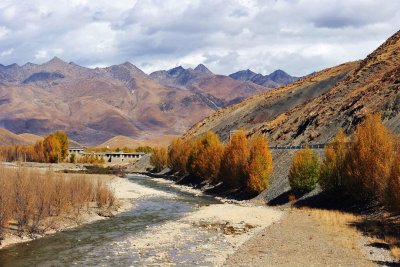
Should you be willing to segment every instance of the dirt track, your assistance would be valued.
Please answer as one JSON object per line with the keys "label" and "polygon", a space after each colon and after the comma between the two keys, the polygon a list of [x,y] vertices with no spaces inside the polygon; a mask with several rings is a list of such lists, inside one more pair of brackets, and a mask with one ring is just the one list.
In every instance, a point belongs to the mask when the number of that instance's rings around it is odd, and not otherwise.
{"label": "dirt track", "polygon": [[279,221],[262,231],[255,237],[249,240],[227,259],[224,266],[376,266],[373,262],[369,261],[362,256],[361,252],[358,248],[348,249],[337,243],[329,234],[325,232],[315,220],[305,211],[291,210]]}

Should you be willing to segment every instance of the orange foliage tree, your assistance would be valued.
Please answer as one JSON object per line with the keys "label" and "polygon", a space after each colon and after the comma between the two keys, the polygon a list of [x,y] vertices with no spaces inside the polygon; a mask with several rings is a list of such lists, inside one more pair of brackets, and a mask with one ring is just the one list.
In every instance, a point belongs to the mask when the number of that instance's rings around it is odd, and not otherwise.
{"label": "orange foliage tree", "polygon": [[187,163],[187,169],[189,173],[203,180],[206,180],[210,182],[216,182],[217,180],[218,174],[220,167],[222,157],[224,152],[224,148],[219,139],[213,132],[209,131],[203,135],[199,137],[195,140],[189,155]]}
{"label": "orange foliage tree", "polygon": [[233,133],[229,142],[226,146],[222,159],[221,164],[219,175],[219,179],[227,186],[231,188],[238,188],[246,186],[246,168],[249,156],[249,148],[248,141],[245,134],[244,130],[238,130]]}
{"label": "orange foliage tree", "polygon": [[392,133],[383,125],[380,114],[372,114],[366,116],[364,122],[357,126],[356,130],[352,137],[346,168],[346,189],[351,195],[358,199],[369,199],[377,197],[383,197],[389,178],[394,155],[393,150],[394,146]]}
{"label": "orange foliage tree", "polygon": [[150,160],[150,164],[154,166],[155,170],[155,171],[159,172],[165,168],[167,167],[168,158],[168,154],[166,148],[162,148],[154,148],[153,154],[151,155]]}
{"label": "orange foliage tree", "polygon": [[394,158],[391,168],[391,170],[388,182],[387,191],[384,199],[386,204],[392,209],[396,211],[400,211],[400,139],[398,136],[395,141]]}
{"label": "orange foliage tree", "polygon": [[260,193],[268,187],[269,183],[269,178],[272,172],[273,166],[272,157],[271,153],[269,149],[267,140],[260,135],[255,135],[250,141],[248,162],[246,168],[247,186],[247,190],[254,193]]}
{"label": "orange foliage tree", "polygon": [[180,138],[175,138],[172,142],[168,149],[168,165],[169,167],[172,171],[183,175],[187,173],[186,167],[190,151],[191,151],[192,142],[188,140],[184,140]]}
{"label": "orange foliage tree", "polygon": [[323,190],[331,193],[340,191],[340,187],[342,186],[343,180],[345,176],[345,169],[344,167],[348,149],[347,148],[347,144],[346,142],[347,138],[343,130],[340,128],[334,138],[332,142],[325,147],[325,158],[321,167],[321,171],[320,184]]}
{"label": "orange foliage tree", "polygon": [[47,136],[43,141],[37,142],[34,147],[35,153],[36,151],[37,161],[42,162],[47,162],[54,163],[63,161],[67,157],[68,151],[68,144],[69,146],[67,134],[61,131],[57,131]]}

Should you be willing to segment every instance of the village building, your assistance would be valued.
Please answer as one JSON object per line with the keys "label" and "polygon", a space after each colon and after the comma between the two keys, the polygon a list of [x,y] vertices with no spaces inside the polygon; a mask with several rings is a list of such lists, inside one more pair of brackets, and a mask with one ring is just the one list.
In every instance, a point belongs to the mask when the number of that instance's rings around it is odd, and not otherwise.
{"label": "village building", "polygon": [[81,146],[73,145],[75,146],[70,146],[68,149],[68,157],[69,157],[73,154],[74,154],[76,159],[78,159],[82,157],[88,157],[93,156],[104,159],[105,164],[106,163],[131,163],[135,162],[141,158],[146,154],[142,152],[89,152],[85,152],[85,147]]}

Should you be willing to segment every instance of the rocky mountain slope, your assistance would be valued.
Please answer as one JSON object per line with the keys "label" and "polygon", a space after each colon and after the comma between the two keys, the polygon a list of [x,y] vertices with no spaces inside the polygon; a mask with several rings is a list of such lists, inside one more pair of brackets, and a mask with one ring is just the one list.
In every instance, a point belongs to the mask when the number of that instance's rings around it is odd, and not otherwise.
{"label": "rocky mountain slope", "polygon": [[303,78],[287,86],[251,97],[240,103],[218,111],[194,126],[186,135],[190,136],[200,134],[210,129],[215,131],[225,140],[231,131],[240,127],[247,129],[250,135],[260,133],[268,137],[272,145],[324,142],[328,141],[337,131],[341,127],[349,134],[357,124],[362,121],[365,115],[370,112],[381,112],[385,123],[396,132],[400,132],[400,32],[398,32],[363,60],[344,64],[325,70]]}
{"label": "rocky mountain slope", "polygon": [[[214,130],[225,142],[229,137],[229,131],[243,127],[247,131],[249,136],[256,134],[261,134],[268,138],[271,145],[290,145],[322,143],[328,142],[336,133],[340,126],[348,134],[352,132],[357,124],[363,120],[366,114],[373,112],[381,112],[384,123],[396,133],[400,133],[400,30],[363,60],[339,65],[300,79],[289,85],[251,97],[238,104],[227,107],[214,113],[190,129],[186,134],[187,138],[199,135],[209,130]],[[283,196],[290,188],[287,178],[290,165],[294,154],[294,150],[273,150],[274,166],[274,171],[270,181],[270,187],[257,198],[269,201],[279,196]]]}
{"label": "rocky mountain slope", "polygon": [[129,62],[104,68],[89,69],[72,63],[67,63],[58,58],[54,58],[48,62],[40,65],[29,63],[22,66],[15,64],[7,66],[0,65],[0,125],[18,134],[27,132],[44,136],[50,131],[63,130],[67,132],[70,138],[87,145],[99,144],[117,135],[129,136],[138,139],[147,139],[159,136],[181,134],[195,123],[214,111],[255,94],[263,92],[266,88],[250,82],[237,81],[229,77],[212,74],[203,64],[193,69],[176,68],[169,71],[162,71],[149,76]]}
{"label": "rocky mountain slope", "polygon": [[260,85],[270,88],[274,88],[291,83],[299,79],[299,77],[295,77],[288,74],[282,70],[277,70],[268,75],[266,75],[258,74],[248,69],[246,70],[239,71],[229,75],[229,77],[230,77],[236,80],[245,81],[249,81],[254,83]]}

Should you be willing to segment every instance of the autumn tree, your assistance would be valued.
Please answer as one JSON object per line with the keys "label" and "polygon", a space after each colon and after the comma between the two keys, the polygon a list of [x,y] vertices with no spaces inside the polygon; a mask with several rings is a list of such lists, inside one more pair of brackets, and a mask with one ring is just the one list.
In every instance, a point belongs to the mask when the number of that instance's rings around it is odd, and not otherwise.
{"label": "autumn tree", "polygon": [[63,161],[67,157],[68,153],[68,148],[69,144],[67,135],[63,132],[59,131],[55,131],[57,132],[52,133],[46,137],[43,141],[39,141],[35,144],[34,149],[37,156],[37,161],[42,162],[47,162],[54,163]]}
{"label": "autumn tree", "polygon": [[289,171],[289,182],[292,189],[295,193],[305,193],[313,190],[316,186],[318,182],[320,173],[320,163],[318,154],[314,151],[309,148],[304,148],[306,149],[302,149],[296,153],[293,160],[292,165]]}
{"label": "autumn tree", "polygon": [[269,149],[267,140],[259,134],[250,139],[249,150],[250,148],[248,161],[246,167],[247,190],[254,193],[260,193],[268,187],[269,183],[269,179],[272,172],[273,167],[272,156]]}
{"label": "autumn tree", "polygon": [[155,170],[155,171],[159,172],[165,168],[167,167],[168,157],[167,149],[165,148],[155,148],[150,158],[150,164],[154,166]]}
{"label": "autumn tree", "polygon": [[60,145],[59,149],[61,150],[59,151],[61,159],[59,160],[65,160],[68,155],[68,151],[69,143],[68,138],[66,133],[62,131],[57,131],[52,134],[51,135],[58,141]]}
{"label": "autumn tree", "polygon": [[395,138],[394,159],[392,163],[390,175],[388,180],[388,184],[385,196],[385,204],[390,208],[395,211],[400,211],[400,137]]}
{"label": "autumn tree", "polygon": [[382,197],[388,183],[388,179],[390,175],[393,158],[393,137],[390,131],[383,125],[380,114],[366,115],[364,122],[358,125],[352,137],[350,146],[348,159],[346,162],[346,181],[345,185],[348,192],[357,199],[369,199],[377,197]]}
{"label": "autumn tree", "polygon": [[345,175],[345,163],[347,151],[347,144],[346,142],[347,138],[343,130],[340,128],[334,138],[332,142],[325,147],[325,158],[321,167],[321,174],[319,183],[324,191],[332,193],[341,191],[338,189],[342,186]]}
{"label": "autumn tree", "polygon": [[192,143],[190,140],[184,140],[180,138],[175,138],[172,142],[168,149],[168,163],[169,167],[172,171],[184,175],[182,174],[188,173],[187,172],[186,168],[189,155],[191,149]]}
{"label": "autumn tree", "polygon": [[222,159],[221,164],[219,175],[219,179],[227,186],[231,188],[238,188],[246,186],[246,168],[249,156],[249,150],[248,141],[245,134],[244,130],[238,130],[233,133],[229,142],[226,146]]}
{"label": "autumn tree", "polygon": [[190,174],[198,178],[211,182],[215,182],[217,179],[220,167],[222,157],[224,152],[224,148],[219,139],[217,135],[210,131],[201,136],[197,138],[194,142],[187,161],[187,169]]}

